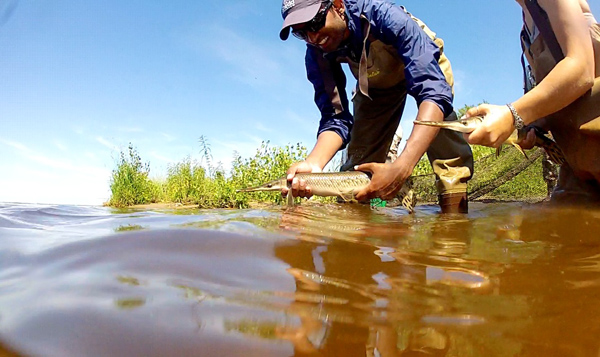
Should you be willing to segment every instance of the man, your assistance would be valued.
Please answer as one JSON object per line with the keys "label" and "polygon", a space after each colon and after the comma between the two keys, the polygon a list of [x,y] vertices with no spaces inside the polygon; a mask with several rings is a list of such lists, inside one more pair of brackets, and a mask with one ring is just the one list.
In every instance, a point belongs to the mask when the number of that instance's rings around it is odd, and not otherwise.
{"label": "man", "polygon": [[[443,42],[421,22],[408,13],[401,7],[383,0],[284,0],[282,6],[283,25],[279,38],[286,40],[290,32],[307,43],[306,62],[307,74],[315,89],[315,101],[321,112],[321,116],[316,145],[304,161],[292,165],[287,172],[294,196],[310,197],[311,192],[304,182],[293,178],[297,172],[320,172],[338,150],[348,146],[348,158],[341,170],[355,169],[372,173],[371,184],[355,196],[358,201],[377,197],[392,199],[412,173],[415,166],[426,151],[435,173],[442,212],[467,212],[467,182],[472,175],[473,163],[471,150],[461,135],[455,132],[424,126],[415,126],[403,152],[391,164],[385,161],[403,112],[407,93],[415,98],[418,106],[417,120],[437,121],[457,119],[452,106],[453,93],[452,88],[453,78],[449,62],[443,54]],[[350,113],[345,89],[346,79],[340,63],[347,63],[358,82],[353,98],[354,116]]]}

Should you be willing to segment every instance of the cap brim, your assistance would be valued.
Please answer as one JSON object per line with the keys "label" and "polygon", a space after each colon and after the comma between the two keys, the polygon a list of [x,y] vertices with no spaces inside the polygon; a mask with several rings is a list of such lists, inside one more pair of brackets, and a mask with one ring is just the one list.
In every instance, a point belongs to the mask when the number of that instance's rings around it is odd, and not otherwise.
{"label": "cap brim", "polygon": [[285,41],[289,37],[290,27],[294,25],[304,23],[309,21],[313,19],[319,10],[321,6],[321,2],[317,2],[317,3],[310,5],[305,8],[299,9],[288,14],[285,19],[282,28],[280,32],[280,38]]}

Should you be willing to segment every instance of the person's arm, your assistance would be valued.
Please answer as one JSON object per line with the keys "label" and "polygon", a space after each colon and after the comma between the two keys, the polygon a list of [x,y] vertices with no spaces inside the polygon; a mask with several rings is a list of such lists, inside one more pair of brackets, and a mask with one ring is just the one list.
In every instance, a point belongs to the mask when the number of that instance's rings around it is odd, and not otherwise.
{"label": "person's arm", "polygon": [[[334,132],[330,131],[326,131],[319,134],[315,146],[305,160],[294,164],[287,170],[287,180],[291,181],[292,195],[295,197],[311,197],[312,193],[309,186],[307,186],[305,181],[295,178],[296,173],[309,172],[321,172],[325,166],[333,157],[341,147],[343,143],[342,138]],[[288,188],[282,188],[282,195],[286,196],[288,192]]]}
{"label": "person's arm", "polygon": [[[313,46],[308,45],[305,62],[309,81],[313,84],[315,92],[315,102],[321,113],[321,117],[315,146],[305,160],[294,164],[287,170],[287,179],[291,184],[293,197],[310,197],[312,193],[304,181],[295,178],[296,173],[307,172],[321,172],[325,166],[333,157],[337,151],[345,147],[350,139],[350,133],[353,123],[353,118],[349,111],[348,99],[345,89],[346,79],[340,64],[323,58],[323,52]],[[283,187],[282,195],[287,195],[288,189]]]}
{"label": "person's arm", "polygon": [[593,48],[590,39],[589,29],[578,0],[537,0],[547,13],[558,41],[565,56],[544,79],[532,90],[512,104],[527,124],[553,113],[569,105],[592,87],[594,80],[594,73],[595,69]]}
{"label": "person's arm", "polygon": [[[558,41],[565,56],[539,84],[526,94],[512,103],[517,112],[522,118],[525,124],[530,124],[569,105],[591,88],[594,80],[594,55],[588,27],[579,4],[578,0],[537,0],[547,14]],[[480,127],[471,133],[464,135],[469,143],[497,147],[501,145],[510,135],[514,129],[514,124],[513,116],[507,106],[487,105],[481,105],[468,111],[466,116],[485,115],[485,119]]]}

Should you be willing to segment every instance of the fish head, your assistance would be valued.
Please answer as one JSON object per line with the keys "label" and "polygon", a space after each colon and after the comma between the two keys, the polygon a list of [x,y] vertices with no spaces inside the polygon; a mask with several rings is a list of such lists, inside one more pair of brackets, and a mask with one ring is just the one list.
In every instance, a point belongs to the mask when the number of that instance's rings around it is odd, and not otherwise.
{"label": "fish head", "polygon": [[237,190],[237,192],[250,192],[271,191],[281,191],[282,188],[287,187],[287,181],[286,177],[282,177],[282,178],[271,181],[258,186],[242,189]]}
{"label": "fish head", "polygon": [[483,116],[474,116],[468,118],[462,119],[456,120],[458,121],[454,121],[444,122],[455,126],[459,128],[455,131],[459,131],[465,133],[469,133],[475,130],[483,121]]}
{"label": "fish head", "polygon": [[415,124],[438,127],[444,129],[448,129],[464,133],[470,133],[476,129],[480,125],[483,120],[482,116],[469,117],[469,118],[452,121],[446,121],[440,122],[415,120],[414,122]]}

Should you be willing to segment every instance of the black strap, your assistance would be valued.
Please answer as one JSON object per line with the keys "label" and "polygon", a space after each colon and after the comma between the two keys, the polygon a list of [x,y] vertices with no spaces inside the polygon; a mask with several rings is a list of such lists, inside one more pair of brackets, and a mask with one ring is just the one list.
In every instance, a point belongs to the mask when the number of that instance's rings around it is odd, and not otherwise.
{"label": "black strap", "polygon": [[524,93],[528,92],[536,86],[536,82],[532,74],[532,71],[530,65],[525,63],[524,53],[522,53],[521,56],[521,64],[523,72],[523,87]]}
{"label": "black strap", "polygon": [[530,46],[531,46],[529,33],[526,24],[525,15],[523,11],[523,26],[520,35],[520,39],[522,51],[520,59],[523,73],[523,85],[524,93],[528,92],[537,84],[532,74],[532,70],[530,65],[525,62],[525,51],[529,51]]}
{"label": "black strap", "polygon": [[546,45],[557,63],[563,59],[564,55],[556,37],[553,31],[549,20],[545,11],[541,7],[536,0],[525,0],[525,4],[536,26],[539,30],[543,38]]}

